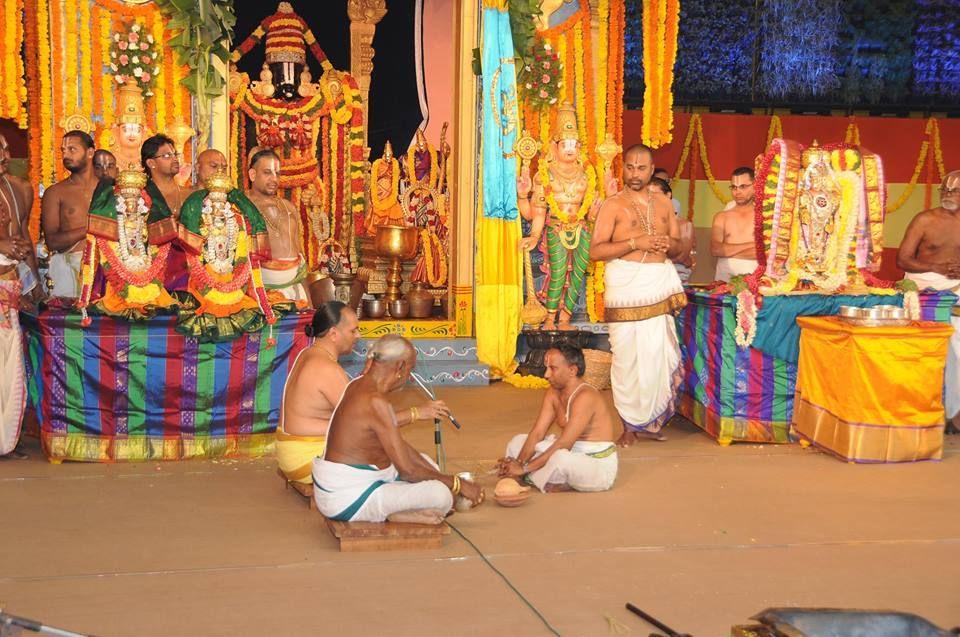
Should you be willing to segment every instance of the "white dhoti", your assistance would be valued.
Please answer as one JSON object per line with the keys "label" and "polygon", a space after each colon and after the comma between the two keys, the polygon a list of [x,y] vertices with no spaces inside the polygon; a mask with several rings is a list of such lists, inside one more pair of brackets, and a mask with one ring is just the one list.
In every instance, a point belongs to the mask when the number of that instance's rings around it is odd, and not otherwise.
{"label": "white dhoti", "polygon": [[0,280],[0,455],[8,454],[14,450],[19,439],[26,400],[26,388],[21,333],[17,311],[21,287],[18,280]]}
{"label": "white dhoti", "polygon": [[[618,469],[618,458],[615,444],[611,442],[576,441],[570,450],[557,449],[542,468],[527,475],[529,479],[540,491],[544,491],[547,485],[566,485],[577,491],[588,492],[606,491],[612,487],[615,481]],[[528,434],[518,434],[507,444],[505,456],[516,459],[527,439]],[[557,437],[551,434],[535,445],[533,458],[538,457],[553,445]]]}
{"label": "white dhoti", "polygon": [[[946,362],[944,402],[946,417],[953,419],[960,411],[960,313],[960,300],[953,310],[951,321],[954,331],[951,338]],[[914,281],[920,290],[929,289],[940,291],[949,291],[960,296],[960,280],[950,279],[943,275],[931,272],[924,273],[906,273],[905,278]]]}
{"label": "white dhoti", "polygon": [[79,297],[81,287],[80,282],[82,251],[71,251],[63,253],[51,253],[49,257],[49,264],[48,275],[54,284],[49,293],[54,297],[75,298]]}
{"label": "white dhoti", "polygon": [[676,392],[682,374],[680,351],[673,314],[686,305],[686,297],[675,269],[669,262],[645,264],[617,259],[607,263],[605,270],[605,319],[609,325],[609,337],[612,355],[611,381],[615,405],[626,430],[656,433],[674,415]]}
{"label": "white dhoti", "polygon": [[261,271],[265,289],[277,291],[290,301],[310,306],[310,298],[305,287],[302,282],[306,272],[306,266],[302,255],[287,259],[275,259],[261,263]]}
{"label": "white dhoti", "polygon": [[743,275],[752,274],[758,266],[758,262],[754,259],[727,257],[720,257],[717,262],[715,274],[715,280],[729,282],[733,277]]}
{"label": "white dhoti", "polygon": [[[400,480],[398,473],[393,465],[380,469],[373,465],[350,465],[328,461],[323,458],[315,458],[313,467],[314,498],[319,511],[328,518],[341,521],[382,522],[395,513],[430,509],[445,512],[453,507],[453,497],[449,488],[438,480],[433,480],[411,483]],[[436,466],[426,455],[421,454],[427,461]]]}

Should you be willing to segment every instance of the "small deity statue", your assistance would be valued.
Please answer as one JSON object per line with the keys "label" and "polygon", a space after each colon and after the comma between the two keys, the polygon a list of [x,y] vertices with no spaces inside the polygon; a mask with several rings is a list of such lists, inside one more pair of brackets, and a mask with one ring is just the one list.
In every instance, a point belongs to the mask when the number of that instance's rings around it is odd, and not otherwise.
{"label": "small deity statue", "polygon": [[106,147],[115,155],[118,167],[122,169],[132,166],[140,166],[141,160],[140,152],[143,141],[151,136],[153,132],[147,125],[142,90],[132,79],[128,79],[117,91],[118,113],[116,121],[104,135],[101,145]]}
{"label": "small deity statue", "polygon": [[[446,198],[446,156],[438,152],[427,140],[422,130],[418,129],[414,140],[404,158],[403,171],[403,191],[401,199],[404,215],[404,225],[418,227],[420,237],[420,255],[411,274],[411,281],[423,282],[433,289],[441,289],[446,285],[448,276],[448,234]],[[448,156],[450,149],[445,140],[446,124],[441,135],[441,147]]]}
{"label": "small deity statue", "polygon": [[841,190],[837,176],[831,166],[829,151],[821,149],[815,144],[803,152],[802,162],[805,168],[801,182],[799,200],[799,219],[801,226],[801,241],[799,245],[797,259],[812,273],[822,274],[826,266],[827,244],[835,230],[836,216],[841,204]]}
{"label": "small deity statue", "polygon": [[81,270],[82,287],[78,305],[84,313],[91,302],[96,271],[102,272],[106,282],[104,295],[92,304],[104,314],[130,319],[140,319],[152,316],[157,310],[174,306],[176,302],[162,286],[172,240],[177,236],[168,207],[154,204],[157,193],[149,191],[146,173],[133,168],[121,171],[115,182],[103,181],[98,185],[91,202],[87,242]]}
{"label": "small deity statue", "polygon": [[[546,283],[546,307],[548,315],[543,327],[549,330],[558,328],[557,315],[559,310],[559,329],[572,329],[570,321],[587,272],[592,225],[602,197],[594,169],[581,154],[581,144],[578,137],[575,109],[570,103],[564,103],[558,109],[557,128],[547,156],[540,157],[536,182],[531,183],[529,167],[523,164],[518,181],[518,205],[521,215],[532,224],[529,236],[521,240],[520,247],[524,250],[532,250],[540,244],[542,233],[546,231],[546,259],[549,265],[549,277]],[[608,195],[613,193],[615,183],[608,167],[604,181]]]}
{"label": "small deity statue", "polygon": [[236,189],[224,173],[216,173],[206,181],[205,188],[190,195],[183,204],[180,215],[180,238],[187,256],[189,272],[188,288],[196,303],[185,303],[179,314],[177,329],[190,336],[210,341],[224,341],[233,339],[241,333],[259,331],[265,323],[273,324],[276,319],[264,288],[260,266],[261,259],[269,254],[269,243],[265,221],[255,206],[240,190]]}
{"label": "small deity statue", "polygon": [[365,223],[366,231],[373,237],[376,233],[376,227],[382,225],[404,225],[404,213],[399,201],[400,164],[394,157],[391,143],[387,140],[382,157],[374,161],[371,168],[371,180],[370,195],[372,207]]}

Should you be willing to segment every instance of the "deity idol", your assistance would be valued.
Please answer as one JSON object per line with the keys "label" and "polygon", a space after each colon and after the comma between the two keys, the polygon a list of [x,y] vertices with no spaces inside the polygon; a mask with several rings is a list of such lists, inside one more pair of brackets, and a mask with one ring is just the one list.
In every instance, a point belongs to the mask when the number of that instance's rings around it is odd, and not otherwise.
{"label": "deity idol", "polygon": [[140,152],[143,141],[153,134],[147,125],[142,90],[133,79],[128,79],[118,90],[117,98],[118,104],[118,114],[116,122],[105,134],[102,144],[111,150],[117,161],[117,165],[120,170],[141,166],[141,159]]}
{"label": "deity idol", "polygon": [[420,255],[411,274],[411,281],[424,283],[436,290],[443,289],[447,282],[448,275],[448,226],[446,166],[451,149],[445,140],[447,126],[446,122],[442,128],[439,152],[428,142],[422,130],[417,130],[414,143],[410,147],[404,159],[403,172],[403,194],[401,198],[405,217],[405,225],[417,227],[419,232]]}
{"label": "deity idol", "polygon": [[376,235],[376,227],[382,225],[404,225],[404,213],[399,201],[400,164],[394,157],[391,143],[387,141],[384,147],[383,156],[373,162],[371,169],[371,186],[370,191],[372,207],[365,222],[366,232],[372,236]]}
{"label": "deity idol", "polygon": [[91,202],[87,241],[81,269],[82,290],[78,303],[86,318],[86,309],[91,303],[96,271],[102,272],[106,282],[104,295],[93,303],[102,313],[131,319],[148,318],[157,310],[175,305],[175,301],[162,286],[172,239],[176,238],[176,230],[169,209],[158,203],[157,193],[149,191],[146,174],[136,169],[122,170],[115,183],[104,180],[98,185]]}
{"label": "deity idol", "polygon": [[[572,329],[570,321],[589,266],[589,250],[592,226],[602,194],[597,182],[595,169],[582,158],[574,106],[565,103],[558,108],[557,129],[547,157],[540,157],[537,179],[532,186],[528,168],[523,166],[518,182],[518,202],[521,215],[532,223],[530,235],[520,241],[522,250],[532,250],[540,244],[542,233],[546,231],[546,255],[549,266],[548,279],[545,284],[547,317],[543,329]],[[608,168],[604,180],[608,194],[613,194],[616,185]],[[559,327],[556,319],[559,310]]]}
{"label": "deity idol", "polygon": [[188,289],[195,300],[185,304],[179,315],[177,329],[185,334],[208,341],[226,341],[235,338],[242,332],[256,332],[276,320],[263,285],[259,261],[269,253],[265,222],[256,207],[231,182],[224,173],[216,173],[206,181],[205,188],[190,195],[182,205],[180,217],[180,238],[187,256],[189,275]]}

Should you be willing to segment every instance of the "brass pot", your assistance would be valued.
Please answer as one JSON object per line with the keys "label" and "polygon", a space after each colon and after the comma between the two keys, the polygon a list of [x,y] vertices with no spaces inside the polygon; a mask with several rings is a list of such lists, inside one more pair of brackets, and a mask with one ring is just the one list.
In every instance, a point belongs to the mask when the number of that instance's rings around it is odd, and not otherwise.
{"label": "brass pot", "polygon": [[409,314],[410,307],[408,301],[404,299],[397,299],[388,303],[388,309],[391,317],[397,319],[405,319]]}
{"label": "brass pot", "polygon": [[308,290],[313,308],[318,308],[325,303],[335,299],[335,291],[333,279],[318,270],[307,274],[304,282]]}
{"label": "brass pot", "polygon": [[367,299],[363,301],[363,317],[367,319],[378,319],[383,317],[386,312],[386,303],[380,299]]}
{"label": "brass pot", "polygon": [[431,316],[434,303],[434,298],[432,294],[426,290],[423,283],[418,281],[413,283],[405,298],[408,302],[410,307],[410,318],[428,318]]}

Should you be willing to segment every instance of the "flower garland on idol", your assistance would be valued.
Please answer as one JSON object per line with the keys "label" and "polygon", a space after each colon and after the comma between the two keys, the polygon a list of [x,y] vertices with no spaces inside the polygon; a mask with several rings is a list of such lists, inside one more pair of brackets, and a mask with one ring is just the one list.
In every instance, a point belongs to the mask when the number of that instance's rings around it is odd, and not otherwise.
{"label": "flower garland on idol", "polygon": [[157,49],[156,43],[152,33],[143,33],[143,28],[141,22],[133,22],[124,32],[117,32],[113,34],[110,55],[111,62],[110,67],[117,85],[123,85],[129,78],[133,78],[137,84],[143,91],[145,97],[152,96],[156,78],[160,71],[161,56]]}

